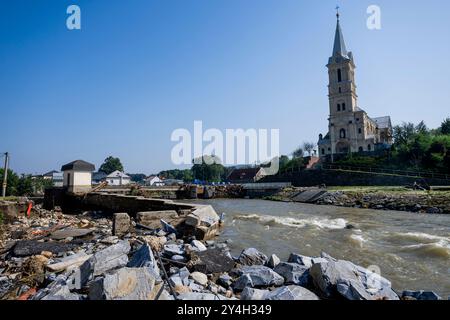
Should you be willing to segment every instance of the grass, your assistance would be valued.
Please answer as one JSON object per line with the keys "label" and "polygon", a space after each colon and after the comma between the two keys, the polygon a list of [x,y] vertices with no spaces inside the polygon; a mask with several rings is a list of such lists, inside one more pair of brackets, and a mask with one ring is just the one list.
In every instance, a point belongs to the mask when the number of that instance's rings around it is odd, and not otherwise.
{"label": "grass", "polygon": [[401,186],[331,186],[333,187],[328,187],[326,188],[330,191],[341,191],[360,192],[403,192],[414,191]]}
{"label": "grass", "polygon": [[8,196],[6,197],[0,197],[0,201],[15,201],[19,198],[15,196]]}

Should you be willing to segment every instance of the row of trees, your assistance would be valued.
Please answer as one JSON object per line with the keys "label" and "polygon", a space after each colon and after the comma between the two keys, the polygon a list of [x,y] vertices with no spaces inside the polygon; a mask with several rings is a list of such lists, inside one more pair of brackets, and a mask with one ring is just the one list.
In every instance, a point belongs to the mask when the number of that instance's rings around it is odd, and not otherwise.
{"label": "row of trees", "polygon": [[403,123],[394,127],[393,132],[394,143],[390,151],[382,155],[370,157],[366,157],[350,156],[339,161],[339,163],[354,165],[374,166],[407,170],[422,170],[444,172],[450,172],[450,118],[446,118],[442,123],[440,127],[435,129],[429,129],[423,121],[417,124],[409,123]]}
{"label": "row of trees", "polygon": [[[30,196],[41,193],[48,187],[52,185],[52,180],[47,180],[42,177],[33,177],[30,175],[20,175],[20,176],[10,169],[8,169],[6,196]],[[0,181],[3,181],[4,169],[0,169]]]}

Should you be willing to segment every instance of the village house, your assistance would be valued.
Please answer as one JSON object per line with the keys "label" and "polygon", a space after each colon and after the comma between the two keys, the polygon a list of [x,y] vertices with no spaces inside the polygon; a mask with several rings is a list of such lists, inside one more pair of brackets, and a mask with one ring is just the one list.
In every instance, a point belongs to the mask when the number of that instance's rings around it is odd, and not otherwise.
{"label": "village house", "polygon": [[109,186],[119,186],[128,185],[131,183],[131,179],[130,176],[129,176],[124,173],[117,170],[106,176],[105,181],[107,181]]}
{"label": "village house", "polygon": [[163,180],[162,180],[156,175],[151,175],[144,179],[144,184],[147,186],[163,186],[164,184]]}
{"label": "village house", "polygon": [[245,168],[235,169],[227,176],[226,181],[230,183],[236,184],[243,183],[253,183],[258,181],[263,178],[266,174],[264,168],[258,167],[256,168]]}

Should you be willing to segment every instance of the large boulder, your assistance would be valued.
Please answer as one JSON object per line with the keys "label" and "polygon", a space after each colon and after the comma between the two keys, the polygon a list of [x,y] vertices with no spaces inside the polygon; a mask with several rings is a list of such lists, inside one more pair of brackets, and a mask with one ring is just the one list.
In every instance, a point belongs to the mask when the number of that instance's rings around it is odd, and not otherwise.
{"label": "large boulder", "polygon": [[148,244],[144,244],[134,253],[130,261],[128,262],[127,267],[132,268],[148,267],[159,279],[159,270],[156,259],[155,258],[153,254],[153,252],[151,248]]}
{"label": "large boulder", "polygon": [[342,296],[350,300],[377,300],[381,299],[398,300],[398,296],[391,288],[391,284],[388,280],[373,272],[362,267],[356,265],[348,261],[331,259],[325,259],[328,261],[316,263],[310,268],[309,272],[317,289],[327,298]]}
{"label": "large boulder", "polygon": [[117,268],[126,266],[128,262],[128,254],[131,248],[129,242],[125,240],[123,240],[114,245],[108,247],[102,250],[95,253],[93,257],[92,257],[83,264],[82,267],[86,264],[88,264],[92,270],[94,276],[100,275],[110,270]]}
{"label": "large boulder", "polygon": [[118,236],[123,236],[129,233],[131,225],[131,221],[130,216],[126,213],[115,213],[113,217],[113,224],[112,231],[113,235]]}
{"label": "large boulder", "polygon": [[303,265],[295,263],[291,263],[281,262],[274,269],[274,271],[282,276],[287,284],[293,284],[303,286],[307,286],[309,281],[309,268]]}
{"label": "large boulder", "polygon": [[249,266],[256,265],[264,265],[268,262],[268,257],[264,254],[254,248],[249,248],[242,251],[238,259],[238,260],[240,264]]}
{"label": "large boulder", "polygon": [[185,293],[178,295],[178,299],[181,300],[197,300],[195,301],[202,300],[230,300],[224,296],[216,294],[209,293],[205,293],[187,292],[189,293]]}
{"label": "large boulder", "polygon": [[214,273],[218,273],[229,272],[235,265],[234,260],[230,258],[228,252],[222,249],[216,248],[212,249],[209,249],[205,251],[191,253],[191,260],[189,263],[193,268],[196,271],[202,272],[206,274]]}
{"label": "large boulder", "polygon": [[422,291],[403,291],[402,296],[402,298],[412,298],[418,300],[442,300],[442,299],[439,295],[432,291],[426,291],[420,290]]}
{"label": "large boulder", "polygon": [[293,253],[291,253],[288,259],[288,262],[292,263],[296,263],[307,267],[310,268],[313,264],[321,262],[325,262],[328,261],[324,258],[320,257],[312,257],[304,256],[299,254]]}
{"label": "large boulder", "polygon": [[90,298],[95,300],[99,299],[112,300],[154,300],[161,288],[162,283],[157,283],[157,280],[153,273],[147,268],[122,268],[110,274],[106,274],[104,278],[93,282],[90,291]]}
{"label": "large boulder", "polygon": [[241,300],[319,300],[319,298],[312,292],[307,289],[300,286],[290,285],[292,286],[285,286],[275,289],[271,291],[267,290],[262,290],[248,287],[244,288],[240,296]]}
{"label": "large boulder", "polygon": [[284,282],[284,278],[280,275],[269,268],[264,266],[254,265],[256,266],[247,266],[237,270],[238,274],[242,276],[243,275],[247,275],[251,280],[251,286],[254,287],[281,286]]}

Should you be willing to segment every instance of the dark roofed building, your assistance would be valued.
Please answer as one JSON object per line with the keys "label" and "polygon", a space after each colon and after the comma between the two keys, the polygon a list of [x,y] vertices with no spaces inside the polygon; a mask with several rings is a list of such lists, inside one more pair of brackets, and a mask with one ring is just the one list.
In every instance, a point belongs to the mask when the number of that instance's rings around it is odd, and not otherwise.
{"label": "dark roofed building", "polygon": [[261,179],[264,175],[264,169],[262,168],[243,168],[241,169],[234,169],[228,176],[226,180],[231,183],[252,183],[257,181]]}
{"label": "dark roofed building", "polygon": [[95,165],[94,165],[83,160],[76,160],[74,161],[62,166],[61,171],[67,171],[71,170],[85,172],[91,172],[95,171]]}

